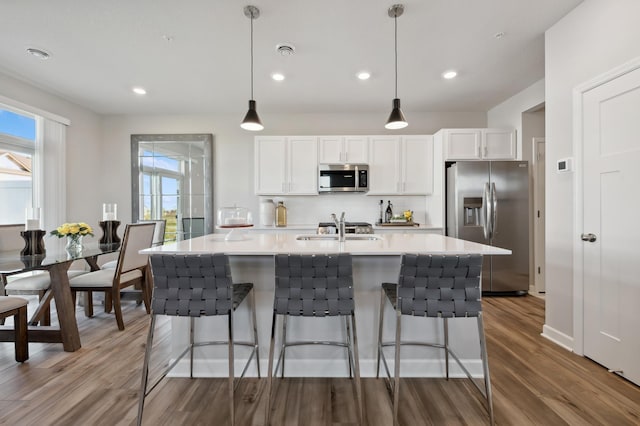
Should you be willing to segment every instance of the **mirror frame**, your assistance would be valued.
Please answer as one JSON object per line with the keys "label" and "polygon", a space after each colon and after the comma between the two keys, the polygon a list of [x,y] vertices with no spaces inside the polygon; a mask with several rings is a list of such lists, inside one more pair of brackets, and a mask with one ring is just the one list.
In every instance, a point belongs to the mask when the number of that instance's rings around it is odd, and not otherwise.
{"label": "mirror frame", "polygon": [[204,163],[205,171],[208,171],[205,181],[205,204],[204,208],[205,226],[205,234],[214,233],[213,187],[213,134],[131,134],[131,180],[132,222],[135,223],[140,220],[139,213],[139,201],[140,197],[139,178],[140,169],[139,154],[139,146],[141,142],[168,142],[172,141],[179,142],[202,142],[204,146]]}

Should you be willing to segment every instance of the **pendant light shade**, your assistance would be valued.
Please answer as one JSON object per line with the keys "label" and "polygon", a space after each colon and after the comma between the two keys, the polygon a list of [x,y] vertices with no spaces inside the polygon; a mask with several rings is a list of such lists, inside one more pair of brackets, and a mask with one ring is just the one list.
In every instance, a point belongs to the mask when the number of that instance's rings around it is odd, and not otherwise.
{"label": "pendant light shade", "polygon": [[393,106],[391,113],[384,128],[391,129],[400,129],[406,127],[408,124],[400,107],[400,100],[397,94],[397,80],[398,82],[397,73],[397,18],[403,14],[404,10],[404,6],[401,4],[395,4],[388,9],[388,15],[394,19],[394,42],[395,64],[395,95],[392,106]]}
{"label": "pendant light shade", "polygon": [[260,14],[259,8],[250,5],[244,7],[244,15],[251,19],[251,48],[250,52],[251,60],[251,98],[249,101],[249,109],[241,124],[241,128],[250,131],[258,131],[263,130],[264,127],[261,122],[256,109],[256,103],[253,97],[253,20],[258,18]]}
{"label": "pendant light shade", "polygon": [[250,131],[258,131],[263,130],[264,126],[263,126],[259,117],[256,110],[256,104],[255,100],[249,100],[249,109],[243,120],[241,124],[241,128]]}

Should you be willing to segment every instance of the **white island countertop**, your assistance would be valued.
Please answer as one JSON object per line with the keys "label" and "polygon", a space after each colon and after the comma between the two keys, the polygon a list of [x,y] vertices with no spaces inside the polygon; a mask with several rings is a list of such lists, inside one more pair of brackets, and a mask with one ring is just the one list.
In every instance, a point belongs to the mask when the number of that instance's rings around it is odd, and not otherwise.
{"label": "white island countertop", "polygon": [[270,255],[288,253],[308,254],[331,253],[343,252],[358,256],[383,255],[400,255],[404,253],[435,254],[468,254],[475,253],[485,255],[507,255],[512,254],[510,250],[495,247],[435,234],[411,233],[372,234],[373,240],[348,240],[344,242],[320,240],[297,240],[300,235],[311,236],[316,234],[270,233],[251,232],[241,234],[240,239],[233,241],[225,241],[225,234],[211,234],[200,237],[143,250],[144,253],[186,254],[191,253],[225,253],[229,255]]}

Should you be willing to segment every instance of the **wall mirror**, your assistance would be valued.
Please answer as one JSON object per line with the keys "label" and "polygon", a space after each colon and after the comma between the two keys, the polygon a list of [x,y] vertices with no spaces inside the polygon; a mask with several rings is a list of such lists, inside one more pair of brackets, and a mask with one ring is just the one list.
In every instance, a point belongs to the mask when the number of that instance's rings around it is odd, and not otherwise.
{"label": "wall mirror", "polygon": [[209,134],[154,134],[150,135],[131,135],[132,208],[132,222],[147,220],[166,220],[164,242],[177,241],[192,238],[213,232],[214,227],[213,216],[213,136]]}

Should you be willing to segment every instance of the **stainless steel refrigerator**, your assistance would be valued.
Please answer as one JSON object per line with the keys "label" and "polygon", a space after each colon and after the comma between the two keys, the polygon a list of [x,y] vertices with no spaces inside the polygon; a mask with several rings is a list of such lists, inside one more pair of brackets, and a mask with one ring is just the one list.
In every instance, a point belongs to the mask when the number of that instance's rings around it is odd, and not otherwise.
{"label": "stainless steel refrigerator", "polygon": [[528,161],[459,161],[448,166],[446,186],[446,227],[448,236],[495,246],[512,250],[512,255],[502,256],[486,256],[483,265],[483,278],[482,288],[484,294],[526,294],[529,288],[529,184]]}

